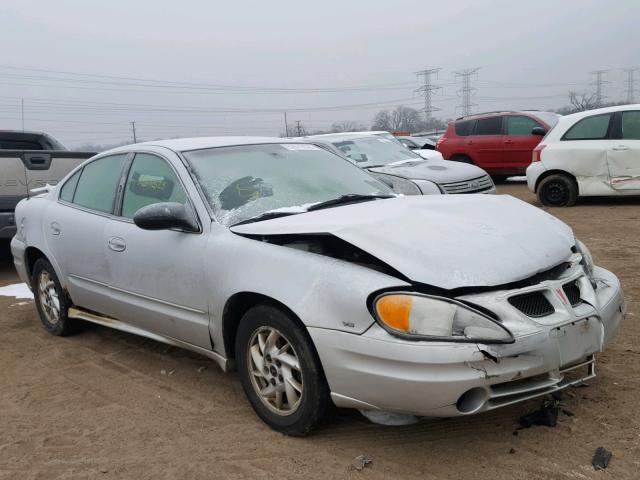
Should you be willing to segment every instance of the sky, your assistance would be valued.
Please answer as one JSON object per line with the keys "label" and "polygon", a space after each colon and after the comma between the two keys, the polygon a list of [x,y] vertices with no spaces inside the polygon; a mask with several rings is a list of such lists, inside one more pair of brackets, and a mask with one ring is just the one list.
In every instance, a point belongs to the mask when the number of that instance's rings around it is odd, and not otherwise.
{"label": "sky", "polygon": [[[625,68],[640,66],[640,0],[433,1],[396,0],[392,2],[329,0],[314,3],[288,0],[219,2],[214,0],[108,0],[0,0],[0,24],[0,129],[22,129],[47,131],[74,149],[89,143],[100,145],[131,141],[134,121],[138,141],[169,137],[237,134],[278,135],[284,132],[284,111],[290,124],[300,121],[307,130],[328,128],[333,122],[356,121],[368,127],[377,111],[401,105],[423,108],[416,71],[428,68],[441,68],[433,82],[442,86],[433,96],[434,116],[445,119],[461,115],[460,80],[454,72],[475,67],[479,71],[472,77],[474,112],[502,109],[551,109],[566,105],[569,90],[585,92],[593,89],[591,71],[606,69],[604,93],[610,101],[626,99]],[[640,70],[635,91],[640,98]]]}

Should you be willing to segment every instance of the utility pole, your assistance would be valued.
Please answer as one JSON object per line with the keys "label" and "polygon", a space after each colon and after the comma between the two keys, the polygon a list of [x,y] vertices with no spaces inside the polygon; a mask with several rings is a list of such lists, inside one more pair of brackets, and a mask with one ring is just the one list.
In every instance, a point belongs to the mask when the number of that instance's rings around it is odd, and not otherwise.
{"label": "utility pole", "polygon": [[284,114],[285,132],[285,136],[288,137],[289,137],[288,125],[287,118],[287,113],[285,110]]}
{"label": "utility pole", "polygon": [[626,82],[627,86],[627,103],[632,104],[635,100],[635,87],[636,81],[634,78],[634,73],[640,69],[640,67],[633,67],[622,70],[627,73],[627,78]]}
{"label": "utility pole", "polygon": [[438,73],[442,68],[432,68],[415,72],[419,79],[421,76],[424,84],[414,91],[424,96],[424,104],[425,124],[428,129],[432,124],[432,116],[433,112],[441,110],[441,109],[432,105],[432,95],[443,87],[433,84],[432,80],[434,76],[437,80]]}
{"label": "utility pole", "polygon": [[605,74],[608,73],[608,70],[595,70],[597,71],[588,72],[592,75],[595,75],[595,80],[591,84],[596,87],[595,96],[596,96],[595,101],[597,107],[602,106],[603,101],[606,97],[603,92],[603,87],[605,83],[610,83],[604,79]]}
{"label": "utility pole", "polygon": [[136,130],[135,125],[135,121],[131,121],[133,122],[130,122],[132,127],[133,143],[137,143]]}
{"label": "utility pole", "polygon": [[24,98],[21,98],[21,115],[22,129],[23,133],[25,131],[24,112]]}
{"label": "utility pole", "polygon": [[462,98],[462,104],[458,106],[462,109],[462,115],[466,116],[471,114],[472,107],[477,104],[472,103],[472,95],[478,89],[471,87],[471,78],[475,75],[477,78],[477,73],[480,68],[470,68],[454,72],[455,76],[462,78],[462,85],[461,89],[457,91],[458,95]]}

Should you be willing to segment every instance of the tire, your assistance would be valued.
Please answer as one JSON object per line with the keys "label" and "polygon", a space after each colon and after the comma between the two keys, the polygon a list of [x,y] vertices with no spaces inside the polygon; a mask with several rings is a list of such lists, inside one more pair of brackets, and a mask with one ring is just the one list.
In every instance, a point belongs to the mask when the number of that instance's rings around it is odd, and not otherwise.
{"label": "tire", "polygon": [[565,207],[574,205],[578,197],[578,188],[575,180],[567,175],[561,174],[554,174],[546,177],[540,182],[537,192],[539,200],[544,206],[557,207]]}
{"label": "tire", "polygon": [[[243,388],[248,400],[259,417],[274,430],[293,436],[305,436],[324,420],[331,404],[328,386],[317,355],[308,334],[287,313],[270,305],[264,304],[251,308],[241,319],[236,338],[235,349],[239,374]],[[269,395],[260,395],[261,388],[265,391]],[[290,368],[297,363],[298,368]],[[252,373],[260,370],[260,375]]]}
{"label": "tire", "polygon": [[36,262],[33,268],[31,281],[37,310],[42,324],[49,333],[59,336],[64,336],[72,334],[75,321],[68,317],[68,310],[70,303],[51,264],[45,258],[40,258]]}
{"label": "tire", "polygon": [[469,157],[467,155],[457,154],[452,156],[450,159],[452,161],[456,161],[461,163],[474,164],[473,160]]}

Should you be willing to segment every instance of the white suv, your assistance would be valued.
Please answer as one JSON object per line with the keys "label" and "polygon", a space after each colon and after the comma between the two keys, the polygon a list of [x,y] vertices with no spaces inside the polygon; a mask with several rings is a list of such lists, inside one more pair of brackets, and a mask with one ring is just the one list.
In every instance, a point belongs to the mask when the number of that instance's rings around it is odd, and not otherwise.
{"label": "white suv", "polygon": [[636,104],[591,110],[561,117],[556,125],[545,137],[533,152],[532,162],[526,172],[528,186],[538,197],[541,203],[548,206],[570,206],[574,204],[578,196],[640,195],[640,104]]}

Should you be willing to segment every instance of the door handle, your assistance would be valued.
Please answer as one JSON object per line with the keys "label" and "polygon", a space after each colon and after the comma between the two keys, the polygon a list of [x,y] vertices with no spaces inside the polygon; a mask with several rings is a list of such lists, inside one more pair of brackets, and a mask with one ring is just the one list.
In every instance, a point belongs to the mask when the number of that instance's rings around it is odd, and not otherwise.
{"label": "door handle", "polygon": [[505,139],[504,144],[511,144],[514,142],[511,140],[506,140]]}
{"label": "door handle", "polygon": [[612,150],[617,151],[625,151],[629,150],[629,147],[625,145],[620,145],[612,147]]}
{"label": "door handle", "polygon": [[126,244],[125,240],[119,237],[113,237],[108,240],[108,245],[110,249],[116,252],[121,252],[125,250],[126,248]]}
{"label": "door handle", "polygon": [[471,145],[474,143],[470,140],[466,142],[467,145]]}
{"label": "door handle", "polygon": [[52,222],[50,225],[50,231],[52,235],[60,235],[61,231],[60,225],[56,222]]}

